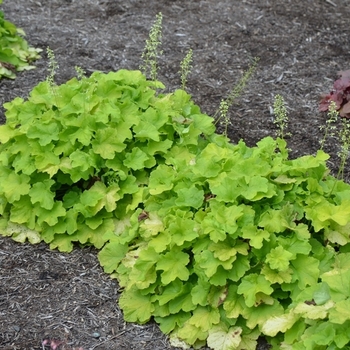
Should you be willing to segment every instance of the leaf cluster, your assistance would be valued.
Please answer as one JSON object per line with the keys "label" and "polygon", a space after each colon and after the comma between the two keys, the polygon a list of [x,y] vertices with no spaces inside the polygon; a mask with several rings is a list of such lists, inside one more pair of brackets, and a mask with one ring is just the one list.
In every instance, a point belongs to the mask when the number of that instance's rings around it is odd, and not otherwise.
{"label": "leaf cluster", "polygon": [[[0,9],[0,78],[3,77],[14,79],[16,75],[15,72],[36,68],[30,64],[33,61],[40,58],[39,53],[42,49],[36,49],[28,46],[27,41],[22,37],[26,35],[23,30],[17,27],[12,23],[4,19],[4,13]],[[3,2],[0,0],[0,4]]]}
{"label": "leaf cluster", "polygon": [[[144,205],[123,221],[123,228],[105,236],[109,241],[99,254],[99,259],[106,272],[117,277],[123,290],[119,302],[127,321],[143,323],[154,317],[163,332],[169,334],[173,345],[185,348],[187,343],[198,349],[206,343],[213,349],[255,349],[259,334],[274,337],[276,347],[312,349],[321,343],[333,348],[350,341],[350,337],[343,335],[341,341],[336,340],[349,318],[337,314],[347,299],[348,290],[345,275],[342,284],[334,269],[339,264],[338,259],[346,259],[350,246],[349,242],[350,186],[329,176],[325,162],[329,156],[320,150],[317,155],[289,160],[284,140],[266,137],[253,148],[247,147],[242,140],[238,145],[228,144],[224,138],[217,136],[200,152],[185,151],[167,154],[165,163],[151,173]],[[326,319],[334,331],[327,339],[316,330]]]}
{"label": "leaf cluster", "polygon": [[334,102],[336,106],[336,110],[338,111],[340,116],[343,117],[350,118],[350,70],[345,70],[347,71],[342,71],[338,73],[339,77],[333,84],[333,89],[327,94],[322,95],[321,100],[319,106],[319,111],[329,111],[329,109],[331,102]]}
{"label": "leaf cluster", "polygon": [[[39,232],[41,238],[52,247],[69,252],[72,248],[72,242],[94,245],[100,249],[104,244],[103,232],[114,231],[115,222],[140,206],[152,170],[165,161],[164,155],[175,147],[200,149],[200,142],[206,139],[199,135],[211,135],[215,129],[209,117],[201,114],[199,108],[190,101],[190,96],[180,89],[172,94],[156,96],[154,87],[162,87],[161,83],[148,81],[139,71],[121,70],[107,74],[95,72],[89,78],[73,79],[59,86],[52,86],[49,81],[44,81],[33,89],[27,101],[19,98],[5,104],[7,123],[0,127],[0,213],[4,222],[9,221],[17,227],[10,226],[9,233],[18,241],[36,241],[38,237],[33,238],[33,231]],[[30,231],[24,230],[23,225]]]}
{"label": "leaf cluster", "polygon": [[97,72],[88,77],[78,70],[78,77],[58,86],[47,80],[35,87],[26,101],[18,97],[5,105],[7,122],[0,129],[0,232],[20,242],[28,240],[33,243],[43,240],[61,251],[71,251],[75,243],[94,246],[100,250],[99,260],[105,271],[118,279],[122,291],[119,301],[126,321],[144,323],[153,318],[175,346],[200,348],[206,344],[214,350],[255,349],[260,334],[268,336],[275,349],[340,349],[350,342],[349,288],[350,220],[350,185],[330,176],[326,164],[329,155],[320,150],[317,154],[289,160],[286,141],[265,136],[255,147],[248,147],[242,140],[234,146],[225,136],[215,133],[214,119],[202,113],[184,90],[166,94],[156,94],[157,88],[165,88],[160,82],[150,81],[139,71],[120,70],[106,74]]}

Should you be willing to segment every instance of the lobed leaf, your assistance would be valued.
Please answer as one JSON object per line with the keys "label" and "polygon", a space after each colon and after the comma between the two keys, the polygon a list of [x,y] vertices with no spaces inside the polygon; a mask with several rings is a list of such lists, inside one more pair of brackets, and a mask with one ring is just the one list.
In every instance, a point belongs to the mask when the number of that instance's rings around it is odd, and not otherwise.
{"label": "lobed leaf", "polygon": [[92,149],[95,153],[100,155],[103,159],[113,159],[116,153],[120,153],[126,148],[126,144],[123,142],[130,136],[129,132],[120,132],[115,129],[110,128],[106,129],[100,129],[96,131],[95,139],[91,143]]}
{"label": "lobed leaf", "polygon": [[154,310],[154,306],[150,300],[149,296],[141,294],[141,293],[135,286],[124,293],[120,296],[119,301],[120,306],[123,310],[124,317],[127,322],[134,322],[145,323],[149,321],[152,316]]}
{"label": "lobed leaf", "polygon": [[251,307],[255,305],[257,301],[256,297],[257,293],[261,292],[269,296],[273,291],[271,284],[267,281],[263,275],[254,274],[250,274],[242,278],[241,282],[238,287],[237,292],[238,294],[242,294],[245,298],[245,302],[248,307]]}
{"label": "lobed leaf", "polygon": [[238,327],[233,327],[227,330],[221,326],[212,327],[209,333],[207,342],[210,347],[215,350],[229,350],[238,348],[242,340],[241,336],[242,328]]}
{"label": "lobed leaf", "polygon": [[29,185],[30,178],[28,175],[22,174],[18,174],[14,172],[11,172],[4,170],[0,176],[0,191],[6,198],[9,203],[13,203],[20,200],[21,196],[27,195],[30,190],[30,183]]}
{"label": "lobed leaf", "polygon": [[288,330],[299,320],[300,316],[300,315],[290,312],[283,315],[277,316],[273,316],[267,320],[261,328],[262,333],[268,336],[269,336],[273,337],[277,335],[277,333],[281,332],[285,333]]}
{"label": "lobed leaf", "polygon": [[297,281],[298,281],[298,285],[300,289],[304,289],[308,285],[315,285],[319,277],[319,261],[315,258],[309,256],[299,255],[296,260],[291,261],[291,267],[295,274],[295,276],[298,276]]}
{"label": "lobed leaf", "polygon": [[178,278],[183,281],[188,280],[189,276],[189,271],[187,265],[189,262],[189,257],[186,253],[179,251],[173,250],[161,256],[157,263],[156,270],[162,270],[161,276],[162,284],[166,285]]}
{"label": "lobed leaf", "polygon": [[116,270],[120,262],[128,251],[128,247],[124,244],[120,244],[119,242],[108,242],[102,249],[99,253],[98,256],[99,261],[103,268],[106,273],[111,273]]}
{"label": "lobed leaf", "polygon": [[17,224],[9,222],[6,228],[0,233],[6,236],[11,236],[13,240],[17,242],[24,243],[28,240],[29,243],[34,244],[40,243],[42,239],[40,233],[25,226],[20,224]]}
{"label": "lobed leaf", "polygon": [[33,185],[29,191],[29,195],[31,199],[32,204],[39,203],[44,209],[48,209],[49,210],[53,208],[54,204],[54,194],[51,190],[51,186],[54,184],[54,180],[45,180],[42,182],[33,184]]}

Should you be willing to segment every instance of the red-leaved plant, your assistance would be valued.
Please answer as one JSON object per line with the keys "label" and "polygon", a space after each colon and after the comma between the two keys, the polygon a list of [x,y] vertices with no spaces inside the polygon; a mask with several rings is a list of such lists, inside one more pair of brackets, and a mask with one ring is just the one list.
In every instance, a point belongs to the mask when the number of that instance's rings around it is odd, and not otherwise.
{"label": "red-leaved plant", "polygon": [[322,95],[321,100],[319,106],[319,111],[329,111],[330,102],[334,101],[336,105],[336,109],[341,117],[350,118],[350,69],[345,71],[338,72],[339,78],[334,82],[332,91],[328,94]]}

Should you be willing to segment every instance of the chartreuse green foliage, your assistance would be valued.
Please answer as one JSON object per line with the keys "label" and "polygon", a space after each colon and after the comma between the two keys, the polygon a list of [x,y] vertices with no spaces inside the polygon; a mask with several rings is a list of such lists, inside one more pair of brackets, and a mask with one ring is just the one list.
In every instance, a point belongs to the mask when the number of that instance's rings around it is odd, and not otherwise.
{"label": "chartreuse green foliage", "polygon": [[149,81],[138,71],[121,70],[115,73],[104,74],[96,72],[89,77],[75,78],[60,86],[51,85],[47,80],[34,88],[27,101],[19,98],[5,104],[7,121],[0,129],[0,198],[3,227],[8,222],[12,223],[5,231],[18,241],[24,241],[27,236],[32,241],[37,241],[37,236],[33,237],[33,230],[40,233],[40,237],[52,247],[69,252],[72,248],[72,242],[89,243],[101,248],[107,240],[102,236],[106,232],[113,232],[120,219],[126,218],[139,207],[148,193],[148,183],[151,173],[157,166],[165,163],[165,156],[171,149],[187,152],[192,149],[198,152],[209,142],[199,138],[201,134],[209,136],[215,131],[209,117],[201,113],[182,89],[167,95],[155,95],[155,87],[162,87],[162,83]]}
{"label": "chartreuse green foliage", "polygon": [[[43,50],[29,47],[27,42],[23,37],[25,34],[23,30],[17,27],[12,23],[4,19],[4,13],[0,9],[0,78],[3,77],[14,79],[16,71],[21,71],[36,68],[30,64],[33,61],[40,58],[39,53]],[[4,1],[0,0],[0,4]]]}
{"label": "chartreuse green foliage", "polygon": [[285,140],[266,137],[251,148],[242,141],[233,146],[224,136],[216,134],[213,119],[202,113],[183,89],[167,94],[156,94],[156,90],[163,87],[160,82],[147,80],[141,72],[121,70],[106,74],[95,72],[88,78],[79,72],[78,77],[58,86],[48,80],[35,87],[26,101],[19,97],[5,105],[7,121],[0,129],[0,220],[1,234],[22,242],[36,243],[43,240],[61,251],[71,252],[74,243],[93,245],[100,250],[99,259],[105,271],[117,279],[123,291],[119,300],[126,321],[144,323],[153,318],[175,346],[200,348],[206,344],[214,350],[255,349],[259,335],[266,335],[276,349],[343,349],[350,345],[350,234],[350,185],[330,176],[326,164],[329,155],[320,150],[317,154],[290,160]]}
{"label": "chartreuse green foliage", "polygon": [[213,349],[255,349],[260,334],[272,337],[276,349],[316,349],[341,348],[350,341],[350,334],[343,331],[350,323],[350,315],[347,310],[350,273],[348,261],[350,217],[350,186],[329,176],[325,162],[329,156],[320,150],[316,155],[289,160],[285,140],[266,137],[251,149],[242,142],[236,145],[228,144],[222,136],[214,135],[201,151],[181,150],[177,146],[165,156],[165,162],[151,172],[143,205],[123,221],[123,229],[104,235],[109,241],[98,256],[105,270],[118,278],[123,291],[119,301],[127,321],[144,323],[154,317],[163,332],[169,333],[173,345],[186,348],[186,343],[198,349],[206,343]]}

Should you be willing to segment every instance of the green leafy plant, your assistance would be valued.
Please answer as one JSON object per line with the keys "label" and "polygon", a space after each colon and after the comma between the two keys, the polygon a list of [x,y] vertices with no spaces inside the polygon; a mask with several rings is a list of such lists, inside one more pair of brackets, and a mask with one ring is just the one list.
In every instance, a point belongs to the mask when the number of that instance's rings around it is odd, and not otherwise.
{"label": "green leafy plant", "polygon": [[[330,323],[337,323],[331,295],[326,301],[319,296],[324,285],[320,280],[332,281],[332,272],[337,260],[339,246],[345,253],[350,246],[347,231],[349,227],[350,202],[347,198],[350,186],[329,176],[325,162],[328,156],[320,150],[317,155],[288,160],[286,145],[282,139],[265,138],[251,149],[242,142],[232,146],[218,136],[197,155],[187,154],[187,164],[170,154],[165,163],[151,173],[148,185],[149,197],[144,199],[144,205],[121,224],[123,229],[104,235],[109,241],[98,256],[106,272],[118,278],[123,291],[119,302],[127,321],[143,323],[154,317],[163,332],[169,333],[172,345],[186,347],[186,343],[198,349],[206,343],[213,349],[256,349],[258,335],[272,336],[275,344],[289,346],[300,343],[305,347],[304,335],[319,311],[333,312],[334,318]],[[330,337],[326,345],[334,345],[335,338]],[[346,299],[346,291],[336,290]]]}
{"label": "green leafy plant", "polygon": [[[16,71],[21,71],[36,68],[30,64],[36,59],[40,58],[39,53],[42,49],[36,49],[28,46],[28,44],[24,38],[25,34],[23,30],[17,27],[12,23],[4,19],[4,15],[3,11],[0,11],[0,78],[3,77],[14,79],[16,75]],[[0,0],[0,4],[3,2]]]}
{"label": "green leafy plant", "polygon": [[210,118],[200,113],[199,108],[190,101],[190,96],[181,90],[169,95],[155,95],[154,87],[164,87],[160,82],[147,81],[142,72],[121,70],[115,73],[103,74],[95,71],[89,78],[73,79],[53,90],[51,82],[45,81],[34,88],[27,102],[20,98],[5,104],[7,121],[0,129],[1,207],[2,221],[14,223],[8,229],[16,240],[23,241],[27,237],[33,242],[39,239],[33,231],[39,232],[42,240],[64,251],[72,250],[72,242],[89,243],[102,247],[105,242],[101,233],[114,227],[115,214],[122,217],[130,210],[134,211],[138,207],[137,198],[142,202],[144,189],[152,169],[165,161],[164,155],[175,146],[200,150],[205,141],[199,135],[210,135],[215,131]]}
{"label": "green leafy plant", "polygon": [[350,185],[330,175],[326,163],[329,156],[321,149],[314,155],[289,160],[286,140],[266,137],[250,148],[242,141],[232,145],[226,137],[215,132],[215,119],[203,114],[183,89],[166,94],[156,94],[156,89],[165,87],[161,82],[147,79],[140,71],[122,70],[106,74],[95,71],[89,78],[78,68],[78,76],[59,86],[50,78],[35,87],[26,101],[19,97],[5,104],[7,122],[0,129],[0,233],[19,242],[47,242],[52,249],[69,252],[75,244],[92,245],[101,250],[98,257],[106,273],[117,279],[122,291],[119,300],[126,321],[144,323],[154,318],[174,346],[200,348],[206,344],[214,350],[255,349],[259,335],[265,335],[275,349],[341,349],[350,344],[349,282],[350,276]]}

